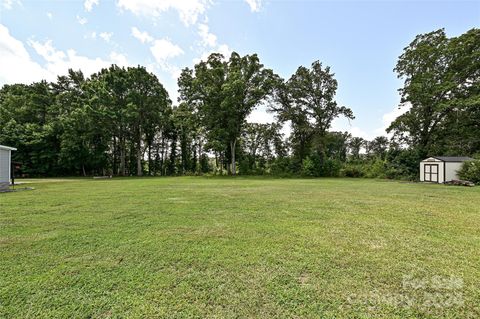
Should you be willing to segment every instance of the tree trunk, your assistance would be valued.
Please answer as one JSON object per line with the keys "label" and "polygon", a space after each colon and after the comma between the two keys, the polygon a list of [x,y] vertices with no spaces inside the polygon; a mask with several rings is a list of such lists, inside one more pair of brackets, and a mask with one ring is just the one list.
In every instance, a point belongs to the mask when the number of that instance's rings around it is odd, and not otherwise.
{"label": "tree trunk", "polygon": [[151,143],[149,143],[148,148],[148,175],[151,176],[151,167],[152,163],[151,158]]}
{"label": "tree trunk", "polygon": [[121,137],[120,140],[120,162],[119,175],[121,176],[125,176],[125,172],[126,156],[126,148],[125,141],[124,137]]}
{"label": "tree trunk", "polygon": [[219,161],[220,175],[223,175],[224,167],[224,153],[222,150],[219,154]]}
{"label": "tree trunk", "polygon": [[124,136],[120,136],[122,137],[119,137],[120,157],[120,170],[119,175],[124,177],[127,170],[126,164],[127,152],[127,141],[126,141]]}
{"label": "tree trunk", "polygon": [[199,138],[198,141],[198,163],[195,164],[196,170],[199,170],[197,171],[202,172],[201,160],[202,158],[202,145],[201,138]]}
{"label": "tree trunk", "polygon": [[113,157],[112,170],[112,174],[118,174],[117,167],[117,142],[116,136],[113,136]]}
{"label": "tree trunk", "polygon": [[236,138],[234,141],[230,142],[231,152],[231,171],[232,175],[236,175],[236,169],[235,154],[236,142]]}
{"label": "tree trunk", "polygon": [[142,155],[141,148],[141,144],[142,132],[141,128],[139,128],[139,132],[137,150],[137,176],[142,176],[143,174],[143,172],[141,160]]}
{"label": "tree trunk", "polygon": [[161,150],[160,157],[160,176],[163,176],[164,169],[165,147],[165,138],[162,132]]}
{"label": "tree trunk", "polygon": [[229,151],[227,150],[228,151],[224,152],[222,164],[225,171],[226,170],[226,175],[231,175],[231,162],[228,161],[228,157],[226,153]]}

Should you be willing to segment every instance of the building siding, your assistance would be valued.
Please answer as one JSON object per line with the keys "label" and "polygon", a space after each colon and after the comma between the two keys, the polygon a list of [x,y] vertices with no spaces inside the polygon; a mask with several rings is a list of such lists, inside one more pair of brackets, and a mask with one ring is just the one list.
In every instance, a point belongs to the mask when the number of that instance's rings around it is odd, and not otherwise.
{"label": "building siding", "polygon": [[11,155],[11,151],[7,150],[4,150],[0,149],[0,182],[7,183],[10,181],[10,169]]}
{"label": "building siding", "polygon": [[458,172],[461,168],[463,164],[463,161],[454,162],[452,161],[443,161],[433,157],[430,157],[420,162],[420,181],[422,182],[426,181],[425,178],[425,166],[434,164],[438,166],[438,183],[444,183],[453,180],[459,180]]}
{"label": "building siding", "polygon": [[446,172],[446,181],[456,180],[460,179],[458,175],[458,172],[461,168],[463,164],[463,162],[450,162],[446,163],[445,174]]}

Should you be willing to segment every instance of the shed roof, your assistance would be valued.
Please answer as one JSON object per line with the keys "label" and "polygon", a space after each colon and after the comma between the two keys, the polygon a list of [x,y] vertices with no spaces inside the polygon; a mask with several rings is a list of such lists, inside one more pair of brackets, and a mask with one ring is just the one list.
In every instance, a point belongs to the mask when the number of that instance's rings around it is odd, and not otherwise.
{"label": "shed roof", "polygon": [[15,148],[2,145],[0,145],[0,149],[5,150],[16,151],[17,149]]}
{"label": "shed roof", "polygon": [[470,160],[474,160],[472,158],[463,156],[456,156],[458,157],[452,156],[434,156],[432,157],[442,161],[447,162],[461,162]]}

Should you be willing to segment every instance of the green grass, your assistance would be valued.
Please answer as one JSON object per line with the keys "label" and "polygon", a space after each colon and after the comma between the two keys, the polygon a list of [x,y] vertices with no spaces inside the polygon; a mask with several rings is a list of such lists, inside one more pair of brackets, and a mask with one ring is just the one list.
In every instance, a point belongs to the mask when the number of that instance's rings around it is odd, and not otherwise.
{"label": "green grass", "polygon": [[178,178],[33,180],[34,191],[0,194],[0,318],[279,318],[480,318],[480,187],[470,188],[357,179],[294,179],[182,177]]}

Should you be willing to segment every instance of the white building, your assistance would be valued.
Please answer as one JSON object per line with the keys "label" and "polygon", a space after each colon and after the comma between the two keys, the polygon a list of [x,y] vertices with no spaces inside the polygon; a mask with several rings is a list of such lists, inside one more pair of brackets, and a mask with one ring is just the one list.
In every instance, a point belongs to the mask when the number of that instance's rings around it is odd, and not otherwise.
{"label": "white building", "polygon": [[444,183],[453,180],[459,180],[458,173],[464,161],[473,160],[469,157],[448,157],[440,156],[438,157],[430,157],[420,162],[420,181],[425,182]]}
{"label": "white building", "polygon": [[11,151],[15,151],[17,149],[10,147],[0,145],[0,191],[8,189],[10,183],[11,175]]}

